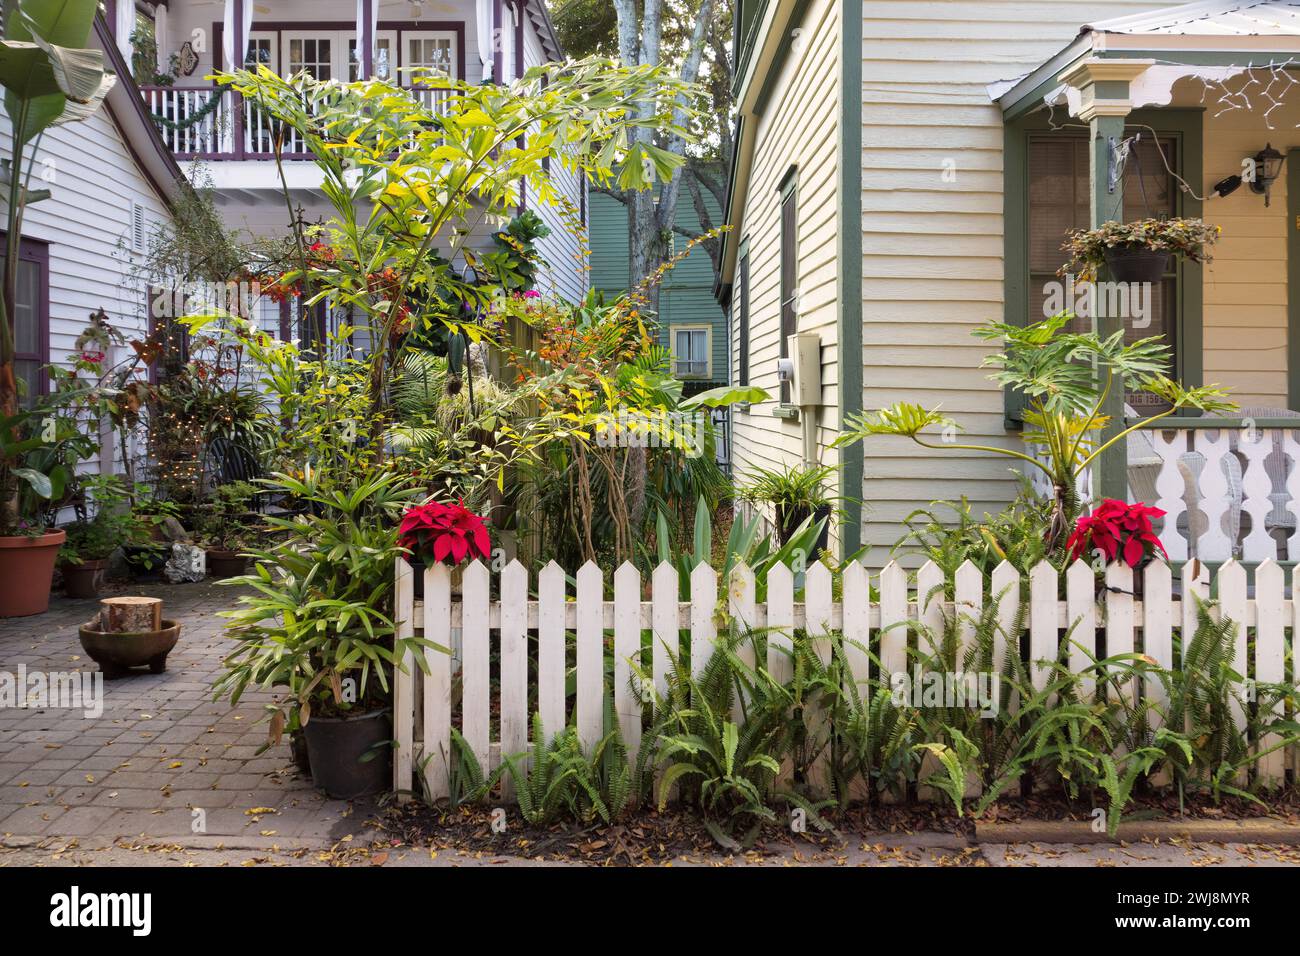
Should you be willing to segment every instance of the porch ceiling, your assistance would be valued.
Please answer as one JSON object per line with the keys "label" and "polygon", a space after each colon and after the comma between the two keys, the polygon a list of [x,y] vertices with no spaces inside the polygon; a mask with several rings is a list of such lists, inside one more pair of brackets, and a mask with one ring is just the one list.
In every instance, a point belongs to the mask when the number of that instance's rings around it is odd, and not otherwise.
{"label": "porch ceiling", "polygon": [[1011,119],[1043,106],[1068,100],[1061,75],[1086,59],[1123,58],[1132,61],[1149,61],[1145,73],[1133,80],[1134,105],[1168,105],[1172,84],[1182,77],[1195,76],[1217,83],[1250,67],[1279,66],[1300,68],[1300,0],[1199,0],[1189,3],[1140,14],[1083,24],[1075,40],[1027,74],[988,85],[988,94]]}

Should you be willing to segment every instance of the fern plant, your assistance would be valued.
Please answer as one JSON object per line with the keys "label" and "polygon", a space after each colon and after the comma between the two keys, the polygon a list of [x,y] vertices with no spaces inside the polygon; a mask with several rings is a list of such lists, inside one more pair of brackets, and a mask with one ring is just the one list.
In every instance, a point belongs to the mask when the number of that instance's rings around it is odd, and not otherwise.
{"label": "fern plant", "polygon": [[589,823],[598,818],[608,825],[626,809],[632,790],[632,780],[626,750],[616,727],[595,745],[590,756],[584,754],[576,728],[571,725],[547,742],[540,714],[534,714],[532,725],[533,746],[529,753],[504,756],[502,766],[512,782],[521,814],[530,825],[546,825],[554,822],[564,814],[581,823]]}

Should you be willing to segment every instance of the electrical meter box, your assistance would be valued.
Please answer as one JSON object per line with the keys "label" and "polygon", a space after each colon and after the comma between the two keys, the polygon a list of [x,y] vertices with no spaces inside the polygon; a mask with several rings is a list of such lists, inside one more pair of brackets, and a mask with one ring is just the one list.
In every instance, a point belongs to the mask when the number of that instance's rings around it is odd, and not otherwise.
{"label": "electrical meter box", "polygon": [[789,360],[792,366],[791,373],[791,404],[802,407],[822,405],[821,356],[820,336],[815,333],[797,333],[788,337],[787,341]]}

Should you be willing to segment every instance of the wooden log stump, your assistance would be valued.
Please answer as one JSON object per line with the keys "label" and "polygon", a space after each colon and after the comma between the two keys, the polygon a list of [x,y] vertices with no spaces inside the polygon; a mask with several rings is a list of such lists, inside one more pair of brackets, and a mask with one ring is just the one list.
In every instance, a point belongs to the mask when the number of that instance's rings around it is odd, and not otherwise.
{"label": "wooden log stump", "polygon": [[162,616],[163,600],[156,598],[137,596],[123,596],[101,600],[100,624],[103,631],[111,633],[133,633],[156,632],[162,630]]}

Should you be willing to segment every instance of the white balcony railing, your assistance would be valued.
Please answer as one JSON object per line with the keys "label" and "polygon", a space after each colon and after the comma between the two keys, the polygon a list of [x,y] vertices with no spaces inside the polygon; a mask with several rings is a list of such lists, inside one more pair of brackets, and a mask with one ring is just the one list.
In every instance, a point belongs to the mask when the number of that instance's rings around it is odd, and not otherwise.
{"label": "white balcony railing", "polygon": [[[143,87],[142,93],[147,109],[153,116],[165,143],[179,159],[231,160],[240,159],[269,159],[275,155],[276,125],[265,111],[248,102],[240,104],[237,93],[210,88]],[[444,113],[449,91],[422,88],[408,90],[435,114]],[[307,158],[309,154],[300,136],[293,130],[286,130],[280,153],[286,158]],[[238,137],[235,133],[237,125],[242,132]]]}
{"label": "white balcony railing", "polygon": [[[1157,530],[1172,563],[1196,559],[1217,564],[1232,559],[1253,563],[1269,560],[1300,562],[1300,414],[1278,409],[1244,409],[1259,413],[1235,418],[1166,418],[1133,433],[1127,440],[1128,499],[1157,506],[1166,512]],[[1036,494],[1047,495],[1051,490],[1038,474],[1029,476]],[[1085,503],[1092,498],[1091,476],[1087,476],[1078,489]]]}

